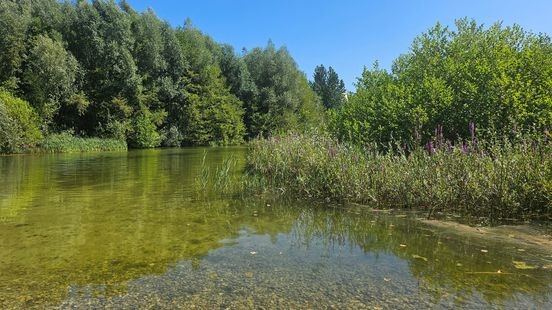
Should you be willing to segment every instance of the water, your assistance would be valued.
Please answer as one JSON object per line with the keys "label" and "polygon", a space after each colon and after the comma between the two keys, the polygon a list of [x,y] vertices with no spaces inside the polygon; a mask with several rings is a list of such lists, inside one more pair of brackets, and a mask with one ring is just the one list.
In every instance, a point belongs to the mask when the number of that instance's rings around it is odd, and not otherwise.
{"label": "water", "polygon": [[[377,212],[354,206],[327,206],[286,199],[274,199],[261,196],[220,195],[200,193],[199,179],[205,148],[150,150],[117,153],[79,154],[0,157],[0,308],[190,308],[194,306],[201,308],[413,308],[552,308],[552,249],[518,241],[507,241],[513,235],[491,238],[434,226],[420,221],[415,213]],[[237,172],[243,167],[245,148],[210,148],[204,162],[213,172],[230,155],[238,159]]]}

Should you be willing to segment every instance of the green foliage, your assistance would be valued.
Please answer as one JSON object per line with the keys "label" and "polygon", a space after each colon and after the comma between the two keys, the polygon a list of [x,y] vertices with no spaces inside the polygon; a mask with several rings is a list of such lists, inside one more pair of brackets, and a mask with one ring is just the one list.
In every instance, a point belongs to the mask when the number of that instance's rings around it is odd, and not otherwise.
{"label": "green foliage", "polygon": [[535,130],[541,131],[552,126],[552,45],[549,36],[527,32],[518,26],[504,27],[497,23],[486,29],[467,19],[456,21],[456,30],[451,30],[438,24],[414,40],[411,51],[396,60],[390,73],[375,66],[372,70],[365,69],[357,84],[357,90],[348,104],[335,114],[331,122],[333,131],[339,138],[360,143],[375,141],[384,144],[394,139],[412,143],[429,141],[436,127],[443,126],[445,138],[453,140],[470,136],[468,124],[473,122],[483,136],[487,132],[497,132],[508,135],[513,127],[523,131]]}
{"label": "green foliage", "polygon": [[34,150],[35,152],[56,153],[68,153],[91,152],[116,151],[122,151],[127,150],[127,145],[125,141],[113,139],[90,138],[76,137],[70,132],[62,132],[62,133],[50,135],[44,139],[39,148]]}
{"label": "green foliage", "polygon": [[[270,41],[265,49],[257,48],[246,54],[244,59],[256,88],[256,92],[251,101],[244,102],[245,108],[245,123],[250,137],[263,136],[268,136],[277,132],[298,126],[298,112],[306,105],[312,107],[316,104],[312,96],[304,95],[304,92],[312,91],[304,87],[305,76],[297,68],[296,64],[285,48],[276,49]],[[304,114],[307,118],[310,114]]]}
{"label": "green foliage", "polygon": [[62,43],[43,35],[39,35],[33,41],[26,62],[26,67],[23,73],[22,82],[22,89],[27,99],[43,119],[47,122],[51,120],[60,108],[62,104],[67,104],[76,92],[76,83],[79,71],[79,66],[77,60],[69,53],[65,49]]}
{"label": "green foliage", "polygon": [[328,109],[341,107],[340,106],[344,103],[346,91],[343,80],[339,79],[338,75],[330,65],[328,70],[322,65],[318,65],[314,71],[313,82],[311,82],[311,87],[321,99],[324,106]]}
{"label": "green foliage", "polygon": [[182,130],[186,144],[202,145],[215,144],[227,145],[238,144],[242,142],[245,131],[242,119],[244,113],[240,101],[225,88],[218,67],[207,67],[203,74],[203,78],[207,83],[203,86],[187,89],[188,104],[183,113],[185,127]]}
{"label": "green foliage", "polygon": [[340,143],[334,139],[321,134],[305,135],[291,134],[255,141],[251,145],[248,160],[248,169],[251,175],[260,179],[257,183],[282,192],[289,192],[301,197],[324,200],[343,201],[367,204],[375,208],[414,208],[427,211],[429,215],[439,211],[451,212],[497,220],[501,218],[528,218],[549,217],[552,212],[552,197],[550,193],[550,179],[552,175],[552,143],[525,138],[516,141],[504,140],[491,140],[455,147],[444,145],[429,152],[419,147],[408,154],[399,151],[396,155],[390,152],[381,153],[376,146],[361,147]]}
{"label": "green foliage", "polygon": [[42,134],[40,130],[40,123],[39,118],[27,101],[15,97],[8,92],[0,89],[0,153],[12,153],[24,151],[36,145],[42,138]]}
{"label": "green foliage", "polygon": [[81,136],[96,136],[126,141],[133,147],[177,146],[186,145],[235,144],[242,143],[244,138],[291,129],[306,129],[320,123],[322,115],[320,104],[310,89],[304,87],[304,77],[285,48],[277,49],[271,44],[265,49],[255,49],[249,53],[236,54],[231,46],[218,43],[195,27],[188,19],[183,27],[172,28],[168,23],[159,19],[151,9],[140,13],[133,10],[128,3],[103,0],[64,2],[53,0],[19,1],[8,0],[0,2],[0,85],[28,101],[41,118],[44,132],[50,133],[72,131]]}
{"label": "green foliage", "polygon": [[138,148],[152,148],[156,147],[160,145],[162,140],[162,136],[157,132],[157,126],[162,123],[166,115],[165,113],[161,113],[153,114],[146,110],[143,111],[133,118],[132,126],[133,130],[132,141],[132,146]]}
{"label": "green foliage", "polygon": [[19,81],[17,75],[18,72],[21,68],[24,56],[26,33],[30,23],[30,14],[24,7],[14,0],[0,1],[0,86],[10,90],[15,90]]}

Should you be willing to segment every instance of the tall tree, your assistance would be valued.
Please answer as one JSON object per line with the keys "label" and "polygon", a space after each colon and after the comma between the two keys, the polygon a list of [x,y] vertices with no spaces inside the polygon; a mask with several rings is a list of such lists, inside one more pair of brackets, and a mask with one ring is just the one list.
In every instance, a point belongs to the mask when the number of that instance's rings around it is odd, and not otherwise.
{"label": "tall tree", "polygon": [[335,109],[342,105],[345,99],[345,95],[346,91],[344,83],[339,77],[331,65],[327,71],[324,65],[318,65],[314,71],[313,80],[310,84],[312,88],[317,94],[321,98],[322,102],[327,109]]}
{"label": "tall tree", "polygon": [[314,108],[319,102],[306,102],[314,99],[309,96],[303,96],[301,92],[305,90],[301,87],[304,74],[298,70],[296,63],[284,47],[276,49],[273,43],[269,42],[265,48],[256,48],[245,55],[244,59],[258,92],[251,102],[244,102],[246,110],[245,121],[250,137],[270,135],[279,131],[290,129],[298,126],[299,112],[305,104],[311,104]]}

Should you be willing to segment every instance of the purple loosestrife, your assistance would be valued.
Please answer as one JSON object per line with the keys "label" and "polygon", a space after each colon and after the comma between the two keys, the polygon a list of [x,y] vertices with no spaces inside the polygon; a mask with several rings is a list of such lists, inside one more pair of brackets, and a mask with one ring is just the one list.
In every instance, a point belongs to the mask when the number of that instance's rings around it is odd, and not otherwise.
{"label": "purple loosestrife", "polygon": [[469,151],[467,144],[464,142],[463,141],[461,148],[462,153],[467,154]]}
{"label": "purple loosestrife", "polygon": [[431,155],[435,154],[435,150],[436,152],[434,145],[432,141],[428,141],[426,145],[426,149],[429,155]]}

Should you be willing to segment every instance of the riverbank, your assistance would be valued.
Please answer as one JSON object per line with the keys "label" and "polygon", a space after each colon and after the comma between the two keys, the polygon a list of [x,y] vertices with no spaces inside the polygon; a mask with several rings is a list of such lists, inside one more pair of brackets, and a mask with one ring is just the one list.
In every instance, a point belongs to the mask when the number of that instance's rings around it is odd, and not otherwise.
{"label": "riverbank", "polygon": [[58,134],[53,134],[46,137],[35,146],[30,146],[18,149],[11,152],[0,153],[0,155],[21,154],[61,153],[74,153],[97,152],[127,151],[128,147],[125,141],[115,139],[91,137],[81,137],[75,136],[69,133],[60,133]]}
{"label": "riverbank", "polygon": [[124,151],[128,149],[126,142],[121,140],[100,138],[87,138],[77,137],[67,133],[61,133],[48,136],[44,140],[36,149],[31,150],[32,153],[67,153],[90,152],[113,151]]}
{"label": "riverbank", "polygon": [[248,159],[248,172],[258,185],[309,199],[360,203],[376,208],[403,208],[427,211],[428,217],[438,211],[486,218],[491,222],[508,218],[525,219],[550,218],[552,211],[552,155],[550,143],[523,141],[518,142],[468,143],[455,147],[451,145],[431,146],[429,150],[417,148],[406,153],[400,150],[395,153],[381,152],[374,148],[353,146],[341,143],[324,135],[310,135],[290,134],[288,135],[253,141]]}

